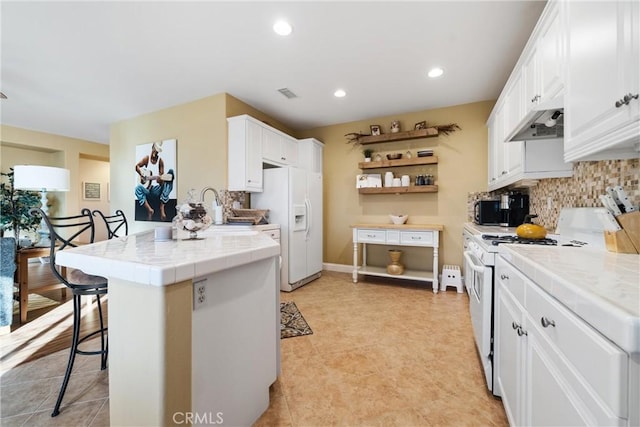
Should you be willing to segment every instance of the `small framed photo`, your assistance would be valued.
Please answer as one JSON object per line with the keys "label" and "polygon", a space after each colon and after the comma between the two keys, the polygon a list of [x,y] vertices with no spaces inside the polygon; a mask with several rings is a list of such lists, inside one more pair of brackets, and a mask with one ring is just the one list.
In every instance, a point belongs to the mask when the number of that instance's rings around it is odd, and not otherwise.
{"label": "small framed photo", "polygon": [[380,125],[371,125],[370,128],[372,137],[373,136],[381,135],[381,129]]}
{"label": "small framed photo", "polygon": [[422,121],[417,123],[416,123],[414,128],[415,130],[426,129],[427,127],[426,121]]}
{"label": "small framed photo", "polygon": [[100,200],[101,198],[100,187],[100,183],[83,182],[83,200]]}

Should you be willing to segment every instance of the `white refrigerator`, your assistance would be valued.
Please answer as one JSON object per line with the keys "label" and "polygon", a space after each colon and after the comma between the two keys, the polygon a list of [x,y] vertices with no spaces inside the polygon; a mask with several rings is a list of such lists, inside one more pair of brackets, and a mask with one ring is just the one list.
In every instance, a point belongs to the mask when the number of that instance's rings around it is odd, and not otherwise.
{"label": "white refrigerator", "polygon": [[322,174],[301,169],[288,167],[290,168],[272,168],[263,170],[263,193],[251,193],[251,207],[255,209],[269,209],[269,222],[280,225],[281,235],[280,239],[282,263],[280,290],[291,291],[319,277],[322,269],[322,226],[323,222],[322,189]]}

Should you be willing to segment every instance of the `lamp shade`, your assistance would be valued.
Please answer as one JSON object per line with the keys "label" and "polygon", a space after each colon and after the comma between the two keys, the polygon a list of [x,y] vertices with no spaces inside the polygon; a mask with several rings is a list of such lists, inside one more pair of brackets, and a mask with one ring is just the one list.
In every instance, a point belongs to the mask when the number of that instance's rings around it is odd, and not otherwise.
{"label": "lamp shade", "polygon": [[14,187],[18,189],[40,191],[69,191],[70,183],[70,171],[66,169],[46,166],[24,165],[14,165]]}

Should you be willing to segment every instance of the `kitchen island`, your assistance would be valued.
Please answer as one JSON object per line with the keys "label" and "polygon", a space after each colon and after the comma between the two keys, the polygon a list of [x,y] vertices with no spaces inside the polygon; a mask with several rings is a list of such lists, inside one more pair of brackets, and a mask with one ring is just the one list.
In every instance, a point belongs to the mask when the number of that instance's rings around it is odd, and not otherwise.
{"label": "kitchen island", "polygon": [[277,379],[280,347],[278,243],[265,234],[254,231],[229,231],[207,230],[203,239],[156,241],[151,231],[62,251],[57,256],[58,264],[109,278],[109,364],[110,421],[112,425],[149,425],[202,424],[251,425],[269,406],[269,386]]}

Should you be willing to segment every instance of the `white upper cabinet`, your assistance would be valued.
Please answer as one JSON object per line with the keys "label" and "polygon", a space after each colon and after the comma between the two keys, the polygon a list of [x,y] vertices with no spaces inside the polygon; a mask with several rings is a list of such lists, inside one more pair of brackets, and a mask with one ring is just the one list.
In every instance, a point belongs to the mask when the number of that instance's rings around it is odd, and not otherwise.
{"label": "white upper cabinet", "polygon": [[493,113],[489,120],[488,125],[488,182],[489,189],[497,187],[502,180],[506,172],[504,165],[504,110],[503,106],[495,107]]}
{"label": "white upper cabinet", "polygon": [[560,95],[564,87],[565,42],[566,44],[561,5],[556,2],[550,2],[546,10],[537,34],[536,42],[532,47],[532,51],[529,60],[523,64],[526,84],[525,113],[530,111],[535,105],[544,103]]}
{"label": "white upper cabinet", "polygon": [[[505,133],[505,139],[510,140],[520,133],[538,112],[537,109],[549,109],[550,103],[555,107],[562,108],[561,98],[563,94],[564,86],[566,33],[564,29],[564,17],[562,5],[555,1],[550,1],[541,16],[528,42],[501,95],[507,99],[512,98],[514,102],[510,102],[508,114],[510,118],[506,124]],[[518,90],[518,97],[509,94],[514,90]],[[516,98],[519,104],[515,104]]]}
{"label": "white upper cabinet", "polygon": [[516,66],[510,76],[487,123],[489,130],[489,156],[488,189],[491,191],[530,180],[545,178],[567,177],[572,175],[572,164],[564,161],[563,142],[554,135],[543,139],[539,136],[534,140],[507,142],[522,130],[535,114],[540,114],[534,110],[562,98],[564,90],[566,40],[564,6],[562,2],[550,0],[545,8]]}
{"label": "white upper cabinet", "polygon": [[291,137],[280,132],[274,129],[263,128],[263,158],[265,162],[282,166],[296,166],[298,161],[298,148],[297,141]]}
{"label": "white upper cabinet", "polygon": [[569,33],[568,54],[567,90],[565,102],[565,160],[597,160],[638,157],[640,140],[640,53],[640,3],[636,1],[604,1],[592,2],[573,1],[566,2]]}
{"label": "white upper cabinet", "polygon": [[324,144],[319,140],[312,138],[298,140],[298,166],[301,168],[314,173],[323,173],[323,154]]}
{"label": "white upper cabinet", "polygon": [[228,186],[230,191],[263,192],[262,172],[264,163],[281,167],[298,166],[298,141],[290,136],[248,115],[241,115],[228,118]]}
{"label": "white upper cabinet", "polygon": [[228,190],[234,191],[263,192],[262,167],[262,127],[260,123],[245,115],[228,118]]}

